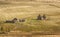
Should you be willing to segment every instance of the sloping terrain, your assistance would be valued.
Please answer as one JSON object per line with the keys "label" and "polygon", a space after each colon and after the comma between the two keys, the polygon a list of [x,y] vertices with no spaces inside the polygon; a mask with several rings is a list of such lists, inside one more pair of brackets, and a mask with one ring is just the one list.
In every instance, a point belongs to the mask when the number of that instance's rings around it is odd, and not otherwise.
{"label": "sloping terrain", "polygon": [[[2,26],[2,31],[4,32],[15,31],[13,30],[17,31],[18,30],[19,31],[26,32],[39,31],[46,32],[46,31],[50,33],[51,31],[53,35],[53,33],[57,34],[60,34],[60,2],[54,1],[55,2],[48,1],[50,2],[46,1],[42,1],[38,2],[34,1],[27,1],[29,2],[25,1],[20,1],[22,2],[14,2],[12,3],[8,2],[10,3],[6,2],[8,3],[1,2],[0,7],[0,25],[1,23],[0,27],[0,31]],[[3,23],[7,20],[10,20],[14,18],[23,19],[24,17],[26,21],[24,22],[8,23]],[[40,14],[41,15],[45,14],[48,20],[36,20],[38,15]]]}

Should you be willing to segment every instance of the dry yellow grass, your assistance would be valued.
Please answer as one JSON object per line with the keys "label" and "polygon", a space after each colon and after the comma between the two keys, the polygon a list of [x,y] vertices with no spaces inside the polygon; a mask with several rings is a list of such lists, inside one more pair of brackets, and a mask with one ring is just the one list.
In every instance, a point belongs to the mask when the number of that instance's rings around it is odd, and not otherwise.
{"label": "dry yellow grass", "polygon": [[[50,31],[50,32],[56,32],[56,33],[59,33],[60,32],[60,5],[59,5],[60,3],[59,2],[53,2],[53,3],[52,2],[17,2],[17,3],[13,3],[8,5],[8,4],[2,4],[0,5],[0,23],[1,25],[0,26],[5,27],[5,31],[9,31],[7,29],[9,29],[9,30],[14,30],[15,29],[15,30],[23,31],[23,32],[30,32],[30,31]],[[7,23],[4,23],[4,21],[6,21],[6,20],[10,20],[16,17],[17,18],[20,19],[20,18],[26,18],[26,22],[22,23],[21,22],[16,22],[17,23],[11,24],[9,23],[7,24]],[[37,15],[41,14],[41,15],[46,14],[47,17],[48,18],[48,20],[41,20],[41,21],[38,21],[38,20],[33,20],[33,19],[36,19]],[[38,35],[38,37],[41,35]],[[55,37],[55,36],[52,36],[52,37]],[[33,37],[35,37],[34,35]],[[46,36],[49,37],[49,36]],[[6,29],[6,28],[8,28]],[[14,28],[14,29],[13,28]],[[15,28],[16,28],[16,29]],[[42,37],[42,36],[41,37]],[[44,37],[44,36],[43,36]],[[51,36],[50,36],[51,37]]]}

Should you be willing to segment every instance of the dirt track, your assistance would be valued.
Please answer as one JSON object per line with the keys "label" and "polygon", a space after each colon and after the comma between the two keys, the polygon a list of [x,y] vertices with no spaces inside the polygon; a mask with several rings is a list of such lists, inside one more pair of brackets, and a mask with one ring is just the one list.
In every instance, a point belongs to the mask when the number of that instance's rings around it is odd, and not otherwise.
{"label": "dirt track", "polygon": [[19,32],[11,32],[7,34],[1,34],[0,37],[60,37],[60,35],[39,35],[41,34],[37,35],[31,35],[31,33],[27,33],[23,32],[24,33],[17,31]]}
{"label": "dirt track", "polygon": [[0,37],[60,37],[60,35],[31,35],[33,36],[28,35],[24,36],[26,35],[6,35],[2,36],[2,34]]}

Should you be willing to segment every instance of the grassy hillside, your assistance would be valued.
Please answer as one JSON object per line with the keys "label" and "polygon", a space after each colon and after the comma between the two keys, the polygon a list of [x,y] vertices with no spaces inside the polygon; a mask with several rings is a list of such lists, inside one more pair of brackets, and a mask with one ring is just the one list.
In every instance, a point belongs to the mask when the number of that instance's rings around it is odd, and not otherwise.
{"label": "grassy hillside", "polygon": [[[60,32],[60,4],[59,6],[60,3],[58,2],[29,2],[25,1],[27,2],[20,2],[16,3],[4,4],[1,3],[0,8],[0,25],[1,23],[0,27],[4,29],[2,30],[6,32],[7,31],[17,30],[22,31],[26,31],[24,32],[28,31],[26,32],[35,31],[43,31],[44,32],[45,31],[54,32],[58,33],[56,32]],[[14,18],[18,18],[19,19],[26,18],[26,21],[22,23],[23,22],[9,23],[3,23],[7,20],[10,20]],[[44,15],[42,14],[46,14],[46,15],[48,19],[49,20],[36,20],[36,19],[39,14]]]}

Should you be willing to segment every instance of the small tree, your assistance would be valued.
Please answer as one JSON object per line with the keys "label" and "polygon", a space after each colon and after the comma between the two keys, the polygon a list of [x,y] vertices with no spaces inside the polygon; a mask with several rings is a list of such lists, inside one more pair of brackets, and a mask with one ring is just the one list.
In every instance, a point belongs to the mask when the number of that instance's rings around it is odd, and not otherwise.
{"label": "small tree", "polygon": [[43,20],[46,20],[46,15],[44,13],[43,18]]}
{"label": "small tree", "polygon": [[37,16],[37,20],[42,20],[42,18],[40,14]]}

